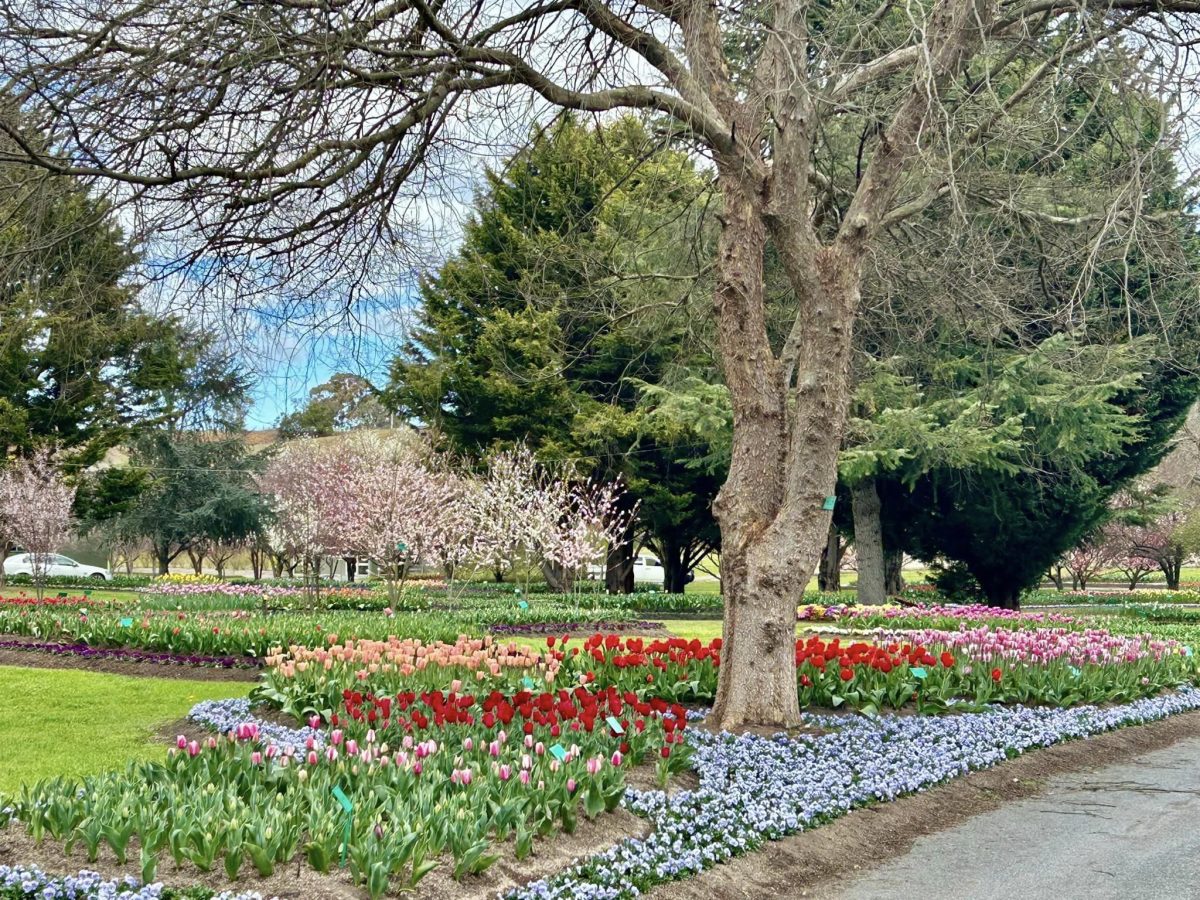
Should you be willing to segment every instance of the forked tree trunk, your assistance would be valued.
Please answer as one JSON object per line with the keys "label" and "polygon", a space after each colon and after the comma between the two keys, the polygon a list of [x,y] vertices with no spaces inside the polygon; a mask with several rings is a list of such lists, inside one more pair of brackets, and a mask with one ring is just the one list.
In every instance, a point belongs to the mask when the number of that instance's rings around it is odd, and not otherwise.
{"label": "forked tree trunk", "polygon": [[858,603],[866,605],[879,605],[887,601],[887,591],[881,519],[881,502],[874,478],[864,478],[851,486],[854,527],[854,543],[858,568],[857,589]]}
{"label": "forked tree trunk", "polygon": [[632,527],[620,543],[610,542],[606,556],[605,573],[605,591],[610,594],[631,594],[634,589],[633,542]]}
{"label": "forked tree trunk", "polygon": [[760,198],[747,191],[734,173],[722,173],[723,215],[714,294],[722,362],[733,408],[734,428],[729,475],[713,507],[722,531],[723,644],[718,688],[710,721],[714,727],[733,730],[748,723],[786,727],[800,724],[794,657],[796,608],[827,538],[831,513],[822,507],[836,484],[836,463],[848,404],[850,315],[857,297],[858,274],[834,248],[779,247],[800,298],[801,311],[796,332],[778,358],[770,350],[762,300],[762,266],[765,236]]}

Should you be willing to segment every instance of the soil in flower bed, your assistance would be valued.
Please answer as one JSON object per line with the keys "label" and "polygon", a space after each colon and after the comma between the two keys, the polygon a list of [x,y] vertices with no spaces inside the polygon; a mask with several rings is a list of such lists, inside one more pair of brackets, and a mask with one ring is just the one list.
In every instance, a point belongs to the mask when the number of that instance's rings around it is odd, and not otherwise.
{"label": "soil in flower bed", "polygon": [[826,898],[839,897],[841,880],[858,869],[904,855],[921,836],[939,832],[1010,801],[1040,794],[1049,777],[1068,772],[1086,771],[1125,761],[1200,734],[1200,711],[1174,715],[1157,723],[1130,727],[1029,752],[1017,758],[898,799],[852,811],[830,823],[765,845],[755,852],[728,861],[687,880],[664,885],[651,892],[652,900],[744,900],[773,896]]}
{"label": "soil in flower bed", "polygon": [[78,669],[96,672],[141,677],[169,678],[202,681],[256,682],[262,670],[245,668],[219,668],[178,664],[166,664],[96,657],[85,657],[34,650],[0,649],[0,666],[12,666],[29,668]]}
{"label": "soil in flower bed", "polygon": [[[627,837],[644,837],[648,832],[647,821],[621,808],[590,821],[581,816],[576,831],[570,835],[559,833],[548,839],[535,841],[533,855],[519,862],[512,855],[512,843],[497,848],[502,857],[480,876],[468,877],[457,883],[451,878],[449,861],[423,878],[414,892],[404,895],[422,900],[492,900],[501,892],[556,873],[569,866],[575,858],[592,855]],[[258,891],[263,897],[277,897],[281,900],[357,900],[368,897],[365,890],[352,884],[347,872],[334,870],[328,875],[320,875],[299,857],[287,866],[279,866],[270,878],[260,878],[251,867],[244,866],[238,882],[230,883],[218,864],[213,872],[203,873],[189,863],[177,868],[168,855],[162,857],[155,879],[169,886],[183,887],[201,884],[216,890]],[[132,839],[127,851],[129,862],[121,867],[105,844],[96,863],[89,863],[83,850],[77,846],[69,857],[62,853],[62,846],[47,839],[37,846],[21,826],[12,825],[0,831],[0,864],[36,865],[48,873],[73,874],[85,868],[111,878],[138,874],[138,839]]]}

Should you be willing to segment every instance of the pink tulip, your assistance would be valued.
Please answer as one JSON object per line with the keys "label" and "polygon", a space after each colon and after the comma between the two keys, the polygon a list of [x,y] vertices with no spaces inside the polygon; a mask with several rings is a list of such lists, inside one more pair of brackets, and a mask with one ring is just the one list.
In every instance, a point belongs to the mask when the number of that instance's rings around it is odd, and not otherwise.
{"label": "pink tulip", "polygon": [[308,723],[309,727],[315,730],[319,729],[321,722],[320,716],[314,714],[309,718]]}
{"label": "pink tulip", "polygon": [[620,767],[622,763],[623,759],[621,752],[619,750],[614,752],[611,758],[611,764],[615,767]]}
{"label": "pink tulip", "polygon": [[512,771],[510,766],[506,764],[501,764],[499,767],[498,774],[501,781],[505,782],[511,778]]}
{"label": "pink tulip", "polygon": [[358,755],[358,747],[357,743],[354,739],[350,739],[346,745],[346,753],[350,756],[354,756]]}
{"label": "pink tulip", "polygon": [[200,745],[194,740],[187,744],[186,748],[189,756],[194,757],[200,753]]}
{"label": "pink tulip", "polygon": [[498,758],[500,754],[500,743],[497,741],[492,741],[489,745],[489,754],[494,758]]}
{"label": "pink tulip", "polygon": [[423,767],[422,762],[418,761],[413,764],[412,770],[415,775],[419,775],[423,772]]}
{"label": "pink tulip", "polygon": [[576,782],[573,778],[569,778],[566,783],[566,787],[569,793],[573,793],[576,789]]}
{"label": "pink tulip", "polygon": [[186,736],[181,734],[177,736],[176,743],[176,747],[181,750],[186,748],[188,743]]}
{"label": "pink tulip", "polygon": [[463,748],[467,751],[471,751],[473,748],[473,742],[472,738],[468,737],[463,739]]}
{"label": "pink tulip", "polygon": [[595,775],[599,773],[602,765],[602,760],[598,757],[592,757],[587,760],[586,769],[589,775]]}
{"label": "pink tulip", "polygon": [[332,745],[337,746],[343,741],[343,733],[341,729],[334,729],[330,735],[330,741]]}
{"label": "pink tulip", "polygon": [[314,750],[310,750],[307,755],[307,763],[311,766],[316,766],[319,760],[317,752]]}
{"label": "pink tulip", "polygon": [[258,751],[254,751],[251,755],[251,761],[253,765],[257,766],[261,764],[263,759],[262,753]]}
{"label": "pink tulip", "polygon": [[519,774],[519,779],[524,786],[528,786],[530,782],[530,773],[526,770],[522,770]]}

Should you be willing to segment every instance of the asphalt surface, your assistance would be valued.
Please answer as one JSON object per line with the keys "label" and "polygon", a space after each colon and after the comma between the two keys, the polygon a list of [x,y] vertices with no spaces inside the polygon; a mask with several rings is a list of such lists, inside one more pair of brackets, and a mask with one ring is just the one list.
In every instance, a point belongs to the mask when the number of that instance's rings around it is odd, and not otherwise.
{"label": "asphalt surface", "polygon": [[959,826],[918,839],[909,853],[835,885],[831,895],[846,900],[911,897],[963,900],[1070,900],[1123,900],[1200,898],[1200,739],[1192,737],[1125,763],[1112,765],[1094,771],[1051,777],[1043,794],[971,818]]}

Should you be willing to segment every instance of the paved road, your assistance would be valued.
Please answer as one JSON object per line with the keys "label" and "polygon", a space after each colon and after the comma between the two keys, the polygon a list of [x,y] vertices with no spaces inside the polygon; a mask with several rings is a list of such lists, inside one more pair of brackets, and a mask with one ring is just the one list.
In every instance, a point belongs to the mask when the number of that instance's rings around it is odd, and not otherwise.
{"label": "paved road", "polygon": [[1200,738],[1191,738],[1133,760],[1094,771],[1053,777],[1042,794],[972,818],[957,827],[918,839],[908,854],[835,885],[831,896],[852,900],[917,896],[942,900],[1067,900],[1123,900],[1200,898]]}

